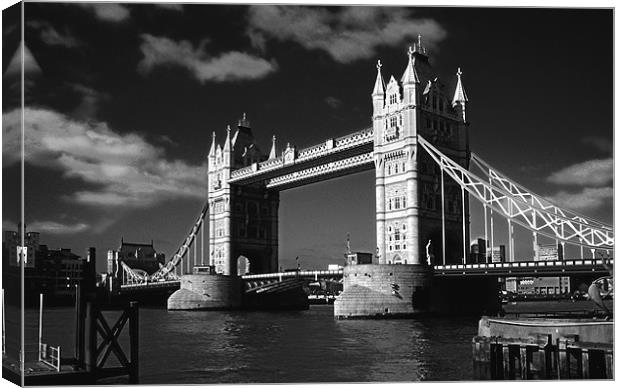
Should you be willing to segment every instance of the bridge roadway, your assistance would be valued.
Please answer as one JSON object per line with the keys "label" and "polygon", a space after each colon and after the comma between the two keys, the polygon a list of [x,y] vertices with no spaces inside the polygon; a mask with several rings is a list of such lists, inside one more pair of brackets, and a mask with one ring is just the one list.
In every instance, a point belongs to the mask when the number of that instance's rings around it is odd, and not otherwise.
{"label": "bridge roadway", "polygon": [[[516,276],[525,277],[562,276],[595,274],[603,276],[610,274],[602,259],[577,259],[575,260],[540,261],[521,261],[498,263],[439,265],[433,266],[434,277],[476,277],[485,276],[508,277]],[[242,279],[246,281],[271,280],[276,279],[280,280],[297,277],[313,280],[328,278],[342,278],[343,270],[339,270],[306,270],[259,274],[242,275]],[[121,293],[151,289],[167,289],[177,288],[181,285],[179,280],[157,282],[129,284],[121,284]],[[613,259],[607,259],[606,263],[613,267]]]}
{"label": "bridge roadway", "polygon": [[[486,276],[509,277],[514,276],[527,277],[560,276],[595,274],[607,275],[608,271],[603,264],[603,259],[579,259],[575,260],[541,261],[522,261],[498,263],[439,265],[433,266],[434,277],[459,276]],[[241,276],[245,280],[256,280],[288,278],[297,276],[309,278],[341,277],[344,270],[335,270],[331,271],[323,270],[305,270],[297,272],[296,271],[247,275]],[[607,263],[613,266],[613,259],[608,259]]]}

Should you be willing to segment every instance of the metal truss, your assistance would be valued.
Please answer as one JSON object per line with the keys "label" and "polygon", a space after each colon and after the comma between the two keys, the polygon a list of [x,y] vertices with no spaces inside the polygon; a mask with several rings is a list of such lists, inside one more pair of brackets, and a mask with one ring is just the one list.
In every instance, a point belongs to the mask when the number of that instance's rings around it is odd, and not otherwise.
{"label": "metal truss", "polygon": [[589,225],[608,230],[613,232],[613,227],[596,220],[567,209],[562,209],[555,205],[545,198],[524,187],[511,179],[491,166],[477,155],[472,152],[471,160],[486,176],[491,184],[496,184],[517,198],[521,198],[524,202],[528,202],[533,206],[551,212],[580,223]]}
{"label": "metal truss", "polygon": [[465,169],[442,153],[424,138],[418,134],[418,142],[444,172],[448,174],[463,189],[482,203],[511,221],[535,233],[563,242],[585,247],[604,249],[613,249],[614,243],[613,228],[600,222],[577,215],[571,212],[553,205],[548,201],[530,192],[491,169],[491,179],[483,179]]}

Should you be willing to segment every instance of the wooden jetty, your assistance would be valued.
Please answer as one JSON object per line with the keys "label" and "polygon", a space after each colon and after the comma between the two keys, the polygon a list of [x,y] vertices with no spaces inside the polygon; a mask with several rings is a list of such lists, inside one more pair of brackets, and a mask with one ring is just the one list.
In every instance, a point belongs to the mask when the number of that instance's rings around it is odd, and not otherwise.
{"label": "wooden jetty", "polygon": [[[137,302],[124,299],[118,295],[96,286],[94,273],[95,259],[95,249],[90,247],[84,271],[84,279],[76,291],[75,317],[76,321],[75,348],[72,357],[66,357],[67,351],[63,349],[62,356],[60,348],[42,343],[42,329],[43,295],[40,299],[38,358],[33,360],[25,359],[23,363],[3,350],[3,362],[2,369],[4,378],[18,385],[93,385],[103,379],[126,376],[130,384],[139,384],[139,311]],[[120,339],[123,333],[128,333],[128,346],[122,347]],[[19,348],[23,360],[24,349]]]}
{"label": "wooden jetty", "polygon": [[582,319],[561,320],[557,319],[546,320],[540,319],[499,319],[483,317],[479,324],[479,335],[472,339],[474,378],[478,380],[537,380],[560,379],[613,379],[613,321]]}

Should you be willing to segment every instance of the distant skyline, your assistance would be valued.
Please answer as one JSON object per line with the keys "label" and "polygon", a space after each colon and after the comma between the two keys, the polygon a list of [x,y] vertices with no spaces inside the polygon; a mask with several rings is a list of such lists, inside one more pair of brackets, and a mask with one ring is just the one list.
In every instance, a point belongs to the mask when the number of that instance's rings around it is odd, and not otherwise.
{"label": "distant skyline", "polygon": [[[288,141],[301,148],[371,126],[371,97],[378,58],[383,64],[383,76],[399,78],[406,67],[406,49],[421,33],[435,71],[453,93],[458,66],[462,69],[464,86],[469,98],[468,115],[472,150],[513,179],[562,206],[607,223],[613,224],[613,17],[611,9],[545,9],[390,7],[315,7],[262,5],[102,4],[74,4],[26,3],[27,91],[26,106],[26,222],[29,230],[41,232],[41,242],[52,247],[69,247],[82,256],[89,245],[97,247],[102,271],[107,250],[119,248],[120,240],[151,243],[170,258],[191,227],[206,198],[206,158],[213,130],[221,143],[227,125],[233,126],[245,111],[262,151],[268,153],[272,135],[276,135],[280,152]],[[293,267],[297,255],[305,268],[321,268],[330,263],[341,263],[348,232],[353,250],[375,252],[374,170],[282,192],[280,206],[280,265]],[[10,10],[3,12],[3,230],[15,230],[19,217],[19,154],[15,152],[19,137],[19,98],[15,97],[16,68],[11,62],[19,42],[19,26],[7,22]],[[517,230],[517,257],[531,256],[531,233]],[[472,215],[472,238],[484,234],[480,217]],[[497,222],[496,240],[505,240],[505,223]]]}

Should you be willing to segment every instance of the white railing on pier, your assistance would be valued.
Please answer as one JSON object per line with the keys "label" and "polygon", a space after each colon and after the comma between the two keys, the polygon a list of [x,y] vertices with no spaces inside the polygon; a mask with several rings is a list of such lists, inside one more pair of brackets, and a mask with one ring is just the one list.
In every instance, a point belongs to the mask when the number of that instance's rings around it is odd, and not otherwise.
{"label": "white railing on pier", "polygon": [[59,373],[61,366],[61,346],[54,347],[44,343],[39,343],[39,355],[38,360],[43,363],[53,368]]}

